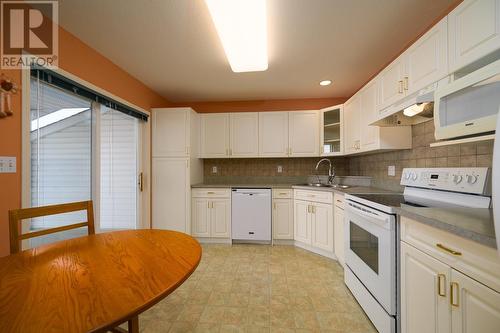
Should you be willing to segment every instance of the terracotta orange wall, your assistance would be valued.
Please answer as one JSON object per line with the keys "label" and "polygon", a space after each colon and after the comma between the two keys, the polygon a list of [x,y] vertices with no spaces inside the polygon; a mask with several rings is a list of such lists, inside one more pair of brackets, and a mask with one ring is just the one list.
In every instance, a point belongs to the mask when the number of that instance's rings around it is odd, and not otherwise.
{"label": "terracotta orange wall", "polygon": [[341,104],[347,100],[347,98],[341,97],[339,98],[324,98],[273,100],[236,101],[210,102],[175,103],[174,106],[188,106],[193,108],[196,112],[201,113],[232,112],[246,112],[269,111],[280,111],[303,110],[313,110],[336,105]]}
{"label": "terracotta orange wall", "polygon": [[[147,110],[153,107],[163,107],[170,106],[169,102],[119,67],[71,34],[61,28],[59,28],[59,67],[66,71],[138,106]],[[0,256],[6,256],[9,252],[8,221],[8,210],[21,207],[21,92],[14,97],[13,104],[14,116],[0,119],[0,156],[17,156],[17,172],[13,174],[0,174]],[[21,70],[0,70],[4,73],[21,87]]]}

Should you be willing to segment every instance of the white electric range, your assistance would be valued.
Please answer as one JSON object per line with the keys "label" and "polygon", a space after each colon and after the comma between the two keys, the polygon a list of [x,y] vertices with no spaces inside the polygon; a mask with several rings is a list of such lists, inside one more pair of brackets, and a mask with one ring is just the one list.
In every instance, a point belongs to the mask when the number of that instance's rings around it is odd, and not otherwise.
{"label": "white electric range", "polygon": [[402,170],[401,185],[405,186],[404,193],[346,195],[345,222],[345,237],[346,241],[345,256],[346,265],[345,274],[345,282],[378,331],[382,333],[393,333],[399,331],[399,262],[399,230],[397,214],[398,209],[404,205],[423,207],[458,207],[487,208],[491,207],[491,191],[490,170],[486,168],[410,168]]}

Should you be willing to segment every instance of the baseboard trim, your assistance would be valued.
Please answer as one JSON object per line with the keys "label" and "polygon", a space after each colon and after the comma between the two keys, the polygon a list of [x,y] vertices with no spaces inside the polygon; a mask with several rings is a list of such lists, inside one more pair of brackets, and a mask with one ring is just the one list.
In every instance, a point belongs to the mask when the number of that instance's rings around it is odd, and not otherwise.
{"label": "baseboard trim", "polygon": [[338,261],[338,260],[334,253],[313,247],[311,245],[303,243],[299,241],[294,241],[294,245],[298,247],[317,254],[334,260]]}

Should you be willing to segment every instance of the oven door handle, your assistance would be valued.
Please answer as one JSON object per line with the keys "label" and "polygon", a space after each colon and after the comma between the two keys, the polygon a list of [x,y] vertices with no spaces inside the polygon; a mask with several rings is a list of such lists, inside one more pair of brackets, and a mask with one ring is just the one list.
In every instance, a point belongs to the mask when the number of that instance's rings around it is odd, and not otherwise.
{"label": "oven door handle", "polygon": [[351,202],[348,202],[348,205],[353,208],[354,213],[361,215],[370,219],[375,220],[374,222],[379,225],[385,228],[389,229],[390,227],[389,222],[389,218],[385,217],[382,216],[377,213],[370,210],[362,207]]}

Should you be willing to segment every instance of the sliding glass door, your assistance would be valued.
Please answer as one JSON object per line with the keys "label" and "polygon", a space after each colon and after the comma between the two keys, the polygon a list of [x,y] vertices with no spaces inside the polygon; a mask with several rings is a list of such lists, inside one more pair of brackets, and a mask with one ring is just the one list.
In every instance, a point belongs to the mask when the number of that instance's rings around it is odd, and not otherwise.
{"label": "sliding glass door", "polygon": [[[35,77],[31,77],[30,86],[30,198],[32,207],[88,200],[93,200],[96,228],[97,232],[115,229],[133,229],[138,227],[139,205],[139,195],[137,183],[140,166],[140,128],[142,121],[135,118],[39,80]],[[23,225],[24,232],[31,230],[37,230],[81,222],[85,220],[84,211],[54,216],[35,218]],[[87,234],[87,228],[82,228],[33,239],[31,243],[32,247],[57,240],[81,236]]]}

